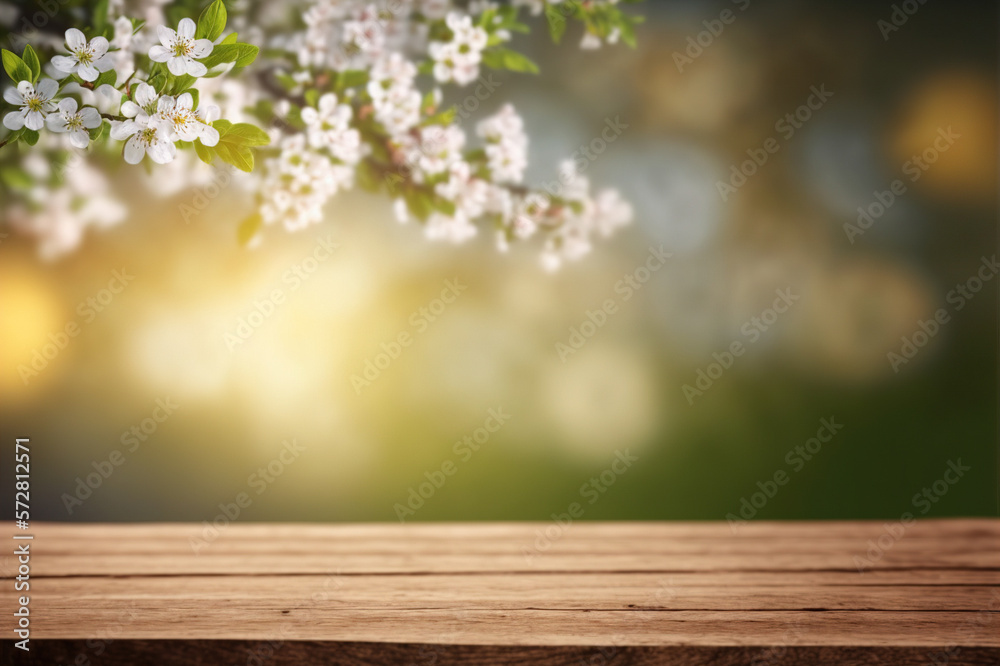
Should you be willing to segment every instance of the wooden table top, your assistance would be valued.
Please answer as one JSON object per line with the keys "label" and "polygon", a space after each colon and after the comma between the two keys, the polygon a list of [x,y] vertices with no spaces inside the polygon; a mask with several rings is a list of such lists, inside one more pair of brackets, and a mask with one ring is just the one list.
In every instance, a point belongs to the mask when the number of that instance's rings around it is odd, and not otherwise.
{"label": "wooden table top", "polygon": [[448,663],[505,664],[676,664],[911,663],[1000,664],[1000,519],[960,519],[895,522],[750,522],[735,529],[724,522],[341,524],[231,524],[213,533],[197,524],[32,524],[30,593],[13,591],[18,563],[8,547],[2,559],[2,614],[9,625],[18,595],[30,595],[31,653],[13,649],[8,626],[3,647],[16,663],[115,664],[150,663],[240,664],[345,663],[438,665]]}

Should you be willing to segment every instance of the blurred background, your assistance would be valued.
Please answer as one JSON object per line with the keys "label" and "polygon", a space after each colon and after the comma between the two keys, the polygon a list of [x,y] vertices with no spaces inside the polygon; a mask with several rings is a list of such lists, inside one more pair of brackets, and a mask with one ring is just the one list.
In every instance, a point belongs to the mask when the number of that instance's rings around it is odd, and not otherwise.
{"label": "blurred background", "polygon": [[[579,501],[587,519],[726,519],[781,469],[790,479],[753,516],[759,519],[885,518],[997,514],[997,282],[988,260],[997,254],[997,6],[993,3],[925,3],[888,34],[893,8],[889,2],[741,2],[645,2],[638,46],[579,51],[572,30],[562,48],[552,46],[540,16],[517,45],[541,65],[542,75],[496,74],[501,86],[466,123],[512,102],[524,116],[531,141],[528,183],[552,180],[560,161],[599,135],[610,117],[628,126],[585,171],[595,187],[616,186],[635,207],[635,224],[554,275],[541,270],[536,247],[498,253],[488,233],[461,247],[429,243],[416,225],[399,226],[386,199],[357,191],[336,196],[324,224],[295,235],[271,228],[252,249],[236,242],[236,226],[252,210],[251,196],[239,187],[212,188],[210,166],[180,162],[178,169],[203,169],[206,189],[173,191],[168,173],[119,169],[107,185],[128,209],[100,208],[73,253],[41,258],[37,242],[13,229],[15,212],[5,200],[0,256],[0,419],[6,438],[31,437],[32,518],[76,521],[210,521],[242,491],[253,499],[240,518],[257,521],[380,521],[411,520],[546,520]],[[771,137],[781,147],[724,201],[720,185]],[[661,246],[673,256],[626,300],[619,284]],[[558,349],[610,298],[618,309],[571,355]],[[958,461],[970,469],[923,511],[913,499]],[[859,234],[858,208],[868,209],[898,178],[906,189]],[[637,460],[623,473],[607,474],[593,504],[582,490],[624,451]],[[789,132],[780,122],[824,86],[832,95]],[[746,350],[725,369],[710,365],[736,341]],[[405,331],[413,341],[390,361],[378,355]],[[468,286],[451,304],[436,303],[449,279]],[[286,298],[267,316],[251,314],[277,289]],[[778,289],[798,297],[785,313],[770,313]],[[913,335],[934,318],[940,308],[949,316],[933,335]],[[844,426],[817,449],[822,418]],[[483,440],[491,408],[510,416]],[[725,9],[734,17],[716,37],[706,32]],[[69,323],[79,331],[45,359]],[[281,461],[283,442],[293,440],[301,450]],[[327,257],[315,250],[325,238],[339,246]],[[959,135],[942,151],[939,129]],[[455,472],[432,488],[443,465]],[[122,289],[113,272],[134,276]],[[459,442],[480,436],[479,451]],[[12,495],[10,473],[0,486]]]}

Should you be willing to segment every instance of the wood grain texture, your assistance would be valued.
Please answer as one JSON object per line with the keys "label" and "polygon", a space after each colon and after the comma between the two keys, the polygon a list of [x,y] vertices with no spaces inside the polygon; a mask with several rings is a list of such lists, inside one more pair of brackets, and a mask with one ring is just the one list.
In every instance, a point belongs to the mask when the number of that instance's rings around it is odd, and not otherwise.
{"label": "wood grain texture", "polygon": [[[202,524],[39,524],[32,527],[31,598],[33,656],[13,649],[13,663],[144,663],[143,654],[161,654],[155,663],[282,664],[287,663],[448,664],[585,664],[1000,663],[1000,521],[991,519],[920,521],[889,540],[882,522],[749,523],[734,533],[726,523],[577,523],[557,530],[553,523],[296,525],[232,524],[209,539]],[[2,612],[6,618],[15,605],[16,562],[8,555],[0,563]],[[872,558],[862,574],[855,558]]]}

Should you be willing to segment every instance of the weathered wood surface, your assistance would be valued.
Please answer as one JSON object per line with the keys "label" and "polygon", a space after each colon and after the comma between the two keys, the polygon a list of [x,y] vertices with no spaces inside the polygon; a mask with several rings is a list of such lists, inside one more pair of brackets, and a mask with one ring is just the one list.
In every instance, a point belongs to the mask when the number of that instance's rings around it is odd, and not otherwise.
{"label": "weathered wood surface", "polygon": [[[147,654],[159,654],[155,663],[269,664],[314,663],[418,664],[690,664],[901,663],[1000,664],[1000,519],[920,521],[889,539],[882,522],[749,523],[734,533],[726,523],[576,523],[560,529],[554,523],[274,525],[233,523],[208,542],[201,524],[33,524],[31,583],[32,655],[3,646],[16,663],[140,664]],[[16,563],[8,553],[0,562],[4,618],[14,608]],[[855,558],[871,559],[862,574]]]}

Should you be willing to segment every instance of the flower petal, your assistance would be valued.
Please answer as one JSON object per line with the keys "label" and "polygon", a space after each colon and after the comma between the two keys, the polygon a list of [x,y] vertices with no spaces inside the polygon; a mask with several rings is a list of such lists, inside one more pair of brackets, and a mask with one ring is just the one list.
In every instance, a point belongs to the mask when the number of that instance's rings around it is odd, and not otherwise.
{"label": "flower petal", "polygon": [[84,127],[88,129],[95,129],[101,125],[103,121],[97,109],[93,107],[84,107],[80,112],[80,116]]}
{"label": "flower petal", "polygon": [[48,130],[54,132],[59,133],[67,131],[67,124],[64,118],[57,114],[52,114],[45,118],[45,125]]}
{"label": "flower petal", "polygon": [[84,149],[89,145],[90,137],[88,133],[85,130],[79,129],[70,133],[70,143],[77,148]]}
{"label": "flower petal", "polygon": [[165,95],[158,100],[157,111],[160,114],[164,114],[174,110],[176,103],[175,98]]}
{"label": "flower petal", "polygon": [[17,89],[21,96],[25,97],[34,93],[34,86],[30,82],[26,81],[22,81],[17,84]]}
{"label": "flower petal", "polygon": [[138,164],[142,159],[145,153],[145,151],[138,136],[133,136],[126,144],[124,148],[124,159],[129,164]]}
{"label": "flower petal", "polygon": [[59,84],[54,80],[50,78],[46,78],[41,80],[35,88],[35,92],[44,100],[46,101],[51,99],[59,89]]}
{"label": "flower petal", "polygon": [[78,63],[75,57],[69,56],[56,55],[52,57],[51,62],[52,66],[58,70],[69,73],[72,72]]}
{"label": "flower petal", "polygon": [[77,71],[77,75],[83,80],[89,82],[96,80],[100,73],[96,67],[91,64],[86,64],[88,65],[81,64]]}
{"label": "flower petal", "polygon": [[147,152],[153,161],[160,164],[166,164],[173,160],[176,155],[176,148],[174,144],[169,142],[160,140],[154,142],[148,147]]}
{"label": "flower petal", "polygon": [[106,54],[96,60],[93,64],[102,73],[114,69],[114,60],[110,54]]}
{"label": "flower petal", "polygon": [[181,76],[188,72],[187,71],[186,58],[182,57],[171,57],[167,62],[168,69],[170,73],[176,76]]}
{"label": "flower petal", "polygon": [[93,57],[97,59],[103,56],[108,52],[109,46],[108,40],[102,36],[97,36],[90,40],[89,45],[93,52]]}
{"label": "flower petal", "polygon": [[154,88],[145,82],[140,82],[136,88],[134,96],[135,102],[141,107],[149,106],[152,102],[156,100],[156,93]]}
{"label": "flower petal", "polygon": [[150,48],[148,55],[153,62],[165,62],[170,58],[172,51],[165,46],[161,45],[155,45]]}
{"label": "flower petal", "polygon": [[211,123],[221,117],[221,111],[219,106],[215,105],[208,105],[200,108],[200,113],[204,122]]}
{"label": "flower petal", "polygon": [[75,28],[70,28],[65,33],[65,41],[70,51],[76,51],[86,46],[86,39],[84,33]]}
{"label": "flower petal", "polygon": [[209,125],[203,125],[200,134],[200,140],[203,145],[208,147],[212,147],[218,144],[220,137],[218,130]]}
{"label": "flower petal", "polygon": [[193,106],[193,96],[189,93],[184,93],[177,97],[175,107],[179,110],[191,111]]}
{"label": "flower petal", "polygon": [[38,131],[44,126],[44,116],[39,111],[32,111],[26,115],[24,123],[28,129]]}
{"label": "flower petal", "polygon": [[18,111],[8,113],[4,116],[3,123],[4,127],[13,131],[20,130],[24,125],[24,116]]}
{"label": "flower petal", "polygon": [[191,18],[183,18],[178,25],[177,33],[181,36],[189,39],[193,39],[196,31],[196,24]]}
{"label": "flower petal", "polygon": [[111,138],[115,140],[124,140],[136,133],[139,129],[138,124],[132,120],[125,120],[127,121],[113,122],[110,134]]}
{"label": "flower petal", "polygon": [[67,97],[61,100],[58,105],[59,112],[67,115],[76,113],[78,105],[75,99]]}
{"label": "flower petal", "polygon": [[157,36],[163,46],[168,47],[172,47],[177,40],[177,33],[173,30],[163,25],[159,25],[157,28]]}
{"label": "flower petal", "polygon": [[128,118],[134,118],[141,110],[141,106],[131,101],[127,100],[122,103],[120,111],[122,115]]}
{"label": "flower petal", "polygon": [[23,95],[14,87],[10,87],[5,90],[3,96],[4,101],[13,105],[21,105],[23,102]]}
{"label": "flower petal", "polygon": [[192,47],[191,56],[198,59],[204,58],[212,53],[214,46],[210,40],[206,39],[200,39],[195,41]]}
{"label": "flower petal", "polygon": [[201,63],[188,58],[186,64],[186,73],[195,77],[203,77],[207,72],[207,67]]}

